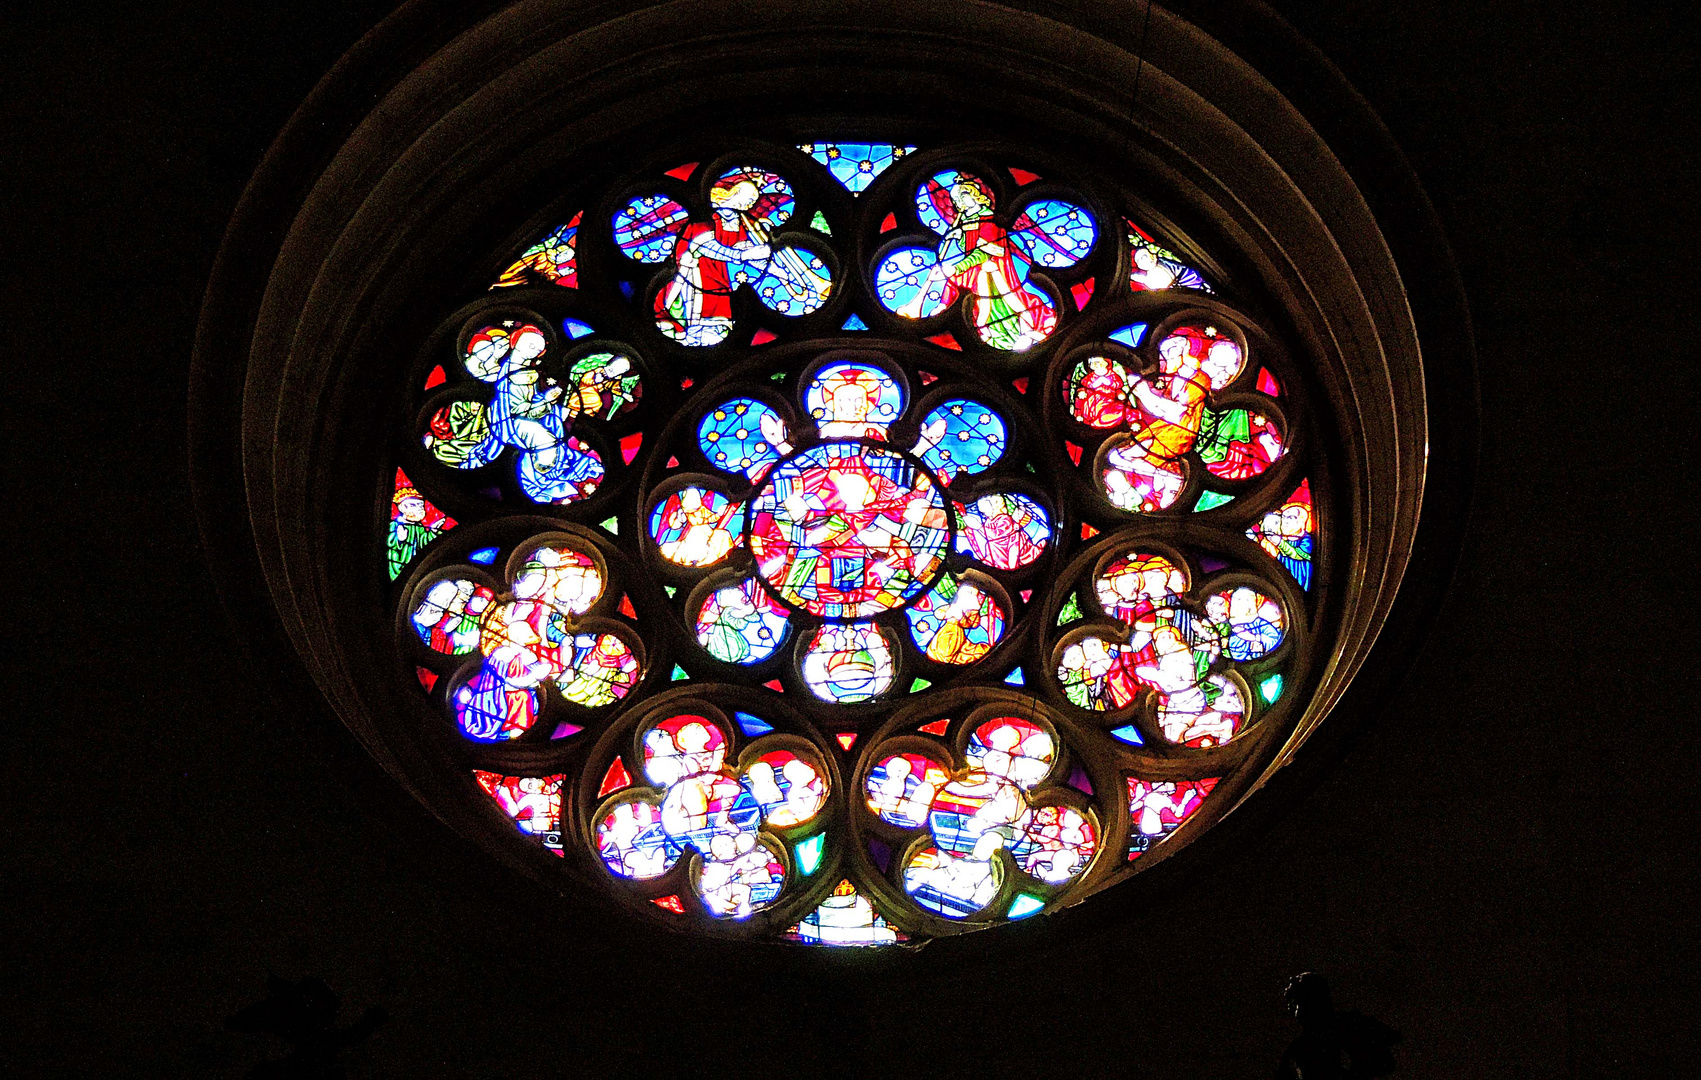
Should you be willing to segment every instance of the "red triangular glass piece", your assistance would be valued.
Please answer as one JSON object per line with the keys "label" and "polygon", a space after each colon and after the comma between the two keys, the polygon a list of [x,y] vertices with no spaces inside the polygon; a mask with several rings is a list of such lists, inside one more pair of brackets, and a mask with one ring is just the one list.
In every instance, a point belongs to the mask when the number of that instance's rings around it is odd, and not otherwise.
{"label": "red triangular glass piece", "polygon": [[934,382],[938,381],[938,376],[926,371],[918,371],[918,374],[924,385],[930,385]]}
{"label": "red triangular glass piece", "polygon": [[1082,539],[1089,539],[1094,536],[1099,535],[1100,531],[1089,524],[1083,523],[1081,527],[1081,535]]}
{"label": "red triangular glass piece", "polygon": [[880,229],[882,233],[896,229],[897,225],[894,213],[889,213],[884,219],[881,224]]}
{"label": "red triangular glass piece", "polygon": [[686,377],[681,379],[681,390],[689,389],[694,385],[694,381],[691,377]]}
{"label": "red triangular glass piece", "polygon": [[776,335],[764,328],[757,331],[754,335],[751,342],[752,345],[761,345],[776,340]]}
{"label": "red triangular glass piece", "polygon": [[940,736],[944,736],[947,732],[948,726],[950,722],[949,719],[941,719],[934,722],[918,727],[919,732]]}
{"label": "red triangular glass piece", "polygon": [[1026,603],[1031,601],[1033,591],[1030,589],[1025,589],[1020,591],[1020,596],[1023,602]]}
{"label": "red triangular glass piece", "polygon": [[688,181],[699,163],[691,162],[680,166],[670,170],[666,171],[665,175],[684,181]]}
{"label": "red triangular glass piece", "polygon": [[420,666],[416,666],[416,676],[419,682],[428,693],[433,690],[439,678],[438,674]]}
{"label": "red triangular glass piece", "polygon": [[676,456],[670,456],[666,464],[666,467],[671,468],[677,468],[680,463]]}
{"label": "red triangular glass piece", "polygon": [[1010,172],[1018,184],[1023,186],[1041,179],[1038,175],[1029,171],[1011,167]]}
{"label": "red triangular glass piece", "polygon": [[858,733],[850,732],[848,733],[839,733],[835,735],[835,739],[844,750],[849,751],[854,744],[858,737]]}
{"label": "red triangular glass piece", "polygon": [[762,685],[776,692],[784,692],[783,684],[777,679],[772,679]]}
{"label": "red triangular glass piece", "polygon": [[926,340],[942,347],[953,350],[961,351],[961,346],[951,334],[944,333],[927,338]]}
{"label": "red triangular glass piece", "polygon": [[631,786],[632,781],[620,758],[616,757],[607,770],[598,791],[598,798],[602,798]]}
{"label": "red triangular glass piece", "polygon": [[1093,295],[1095,284],[1095,278],[1090,278],[1071,286],[1071,292],[1078,310],[1084,310]]}
{"label": "red triangular glass piece", "polygon": [[1272,396],[1280,396],[1280,385],[1267,368],[1261,368],[1257,380],[1257,390]]}
{"label": "red triangular glass piece", "polygon": [[669,911],[679,914],[684,914],[685,910],[680,897],[676,893],[668,896],[651,900],[655,905]]}
{"label": "red triangular glass piece", "polygon": [[1130,219],[1125,219],[1130,229],[1141,238],[1150,243],[1154,242],[1153,237]]}
{"label": "red triangular glass piece", "polygon": [[1025,376],[1012,380],[1012,384],[1019,393],[1026,394],[1029,383],[1029,378]]}
{"label": "red triangular glass piece", "polygon": [[1082,459],[1083,449],[1079,445],[1066,441],[1065,446],[1069,456],[1074,464],[1079,465]]}
{"label": "red triangular glass piece", "polygon": [[637,618],[636,613],[633,605],[628,595],[623,594],[618,609],[620,613],[630,618]]}
{"label": "red triangular glass piece", "polygon": [[442,365],[436,365],[428,375],[424,383],[424,389],[431,389],[446,382],[446,374]]}
{"label": "red triangular glass piece", "polygon": [[624,463],[630,465],[640,450],[643,437],[642,433],[638,432],[622,438],[619,445]]}

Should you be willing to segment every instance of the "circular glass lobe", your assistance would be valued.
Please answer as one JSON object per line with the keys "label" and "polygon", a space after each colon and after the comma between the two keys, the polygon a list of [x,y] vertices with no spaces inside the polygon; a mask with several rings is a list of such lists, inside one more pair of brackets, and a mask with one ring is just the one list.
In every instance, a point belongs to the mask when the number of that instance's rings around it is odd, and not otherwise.
{"label": "circular glass lobe", "polygon": [[907,603],[929,588],[943,565],[950,544],[948,504],[936,483],[912,457],[888,447],[847,440],[820,443],[775,466],[749,503],[749,545],[759,573],[782,601],[824,618],[862,619]]}

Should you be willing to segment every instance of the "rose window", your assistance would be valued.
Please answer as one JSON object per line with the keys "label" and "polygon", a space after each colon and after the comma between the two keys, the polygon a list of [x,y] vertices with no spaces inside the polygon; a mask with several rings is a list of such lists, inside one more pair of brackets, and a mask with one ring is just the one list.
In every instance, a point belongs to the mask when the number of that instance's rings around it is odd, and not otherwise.
{"label": "rose window", "polygon": [[1330,571],[1326,463],[1318,455],[1307,368],[1262,315],[1264,300],[1112,178],[1023,155],[916,143],[742,143],[638,171],[579,200],[491,265],[487,283],[427,336],[418,355],[410,422],[388,467],[383,573],[392,590],[399,653],[417,698],[419,731],[458,762],[467,784],[547,866],[676,928],[821,945],[909,944],[1062,909],[1169,856],[1223,813],[1276,752],[1316,674],[1312,635]]}

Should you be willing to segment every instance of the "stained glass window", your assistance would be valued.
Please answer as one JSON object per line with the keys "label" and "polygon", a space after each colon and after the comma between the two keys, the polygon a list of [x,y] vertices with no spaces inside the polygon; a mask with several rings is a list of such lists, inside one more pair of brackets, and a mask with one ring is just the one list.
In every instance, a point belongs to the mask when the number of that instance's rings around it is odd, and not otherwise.
{"label": "stained glass window", "polygon": [[381,577],[393,591],[399,654],[422,728],[458,751],[487,804],[559,871],[596,881],[612,901],[679,928],[818,946],[899,946],[1053,912],[1145,868],[1212,823],[1274,741],[1249,736],[1289,725],[1312,677],[1310,643],[1329,574],[1326,462],[1312,456],[1305,367],[1251,312],[1261,307],[1188,236],[1166,234],[1117,192],[1135,180],[911,139],[842,141],[825,131],[816,143],[704,147],[550,212],[544,228],[491,255],[487,288],[444,321],[417,357],[409,417],[382,481]]}

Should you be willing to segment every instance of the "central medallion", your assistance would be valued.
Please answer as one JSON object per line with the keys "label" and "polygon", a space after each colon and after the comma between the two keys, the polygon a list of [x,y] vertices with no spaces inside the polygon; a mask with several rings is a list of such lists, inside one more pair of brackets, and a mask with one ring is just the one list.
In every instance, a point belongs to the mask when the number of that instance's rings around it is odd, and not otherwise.
{"label": "central medallion", "polygon": [[749,504],[749,547],[762,578],[778,598],[794,608],[828,619],[863,619],[910,603],[929,588],[943,566],[950,544],[950,521],[946,499],[935,481],[915,459],[890,447],[861,440],[837,440],[810,447],[774,466]]}

